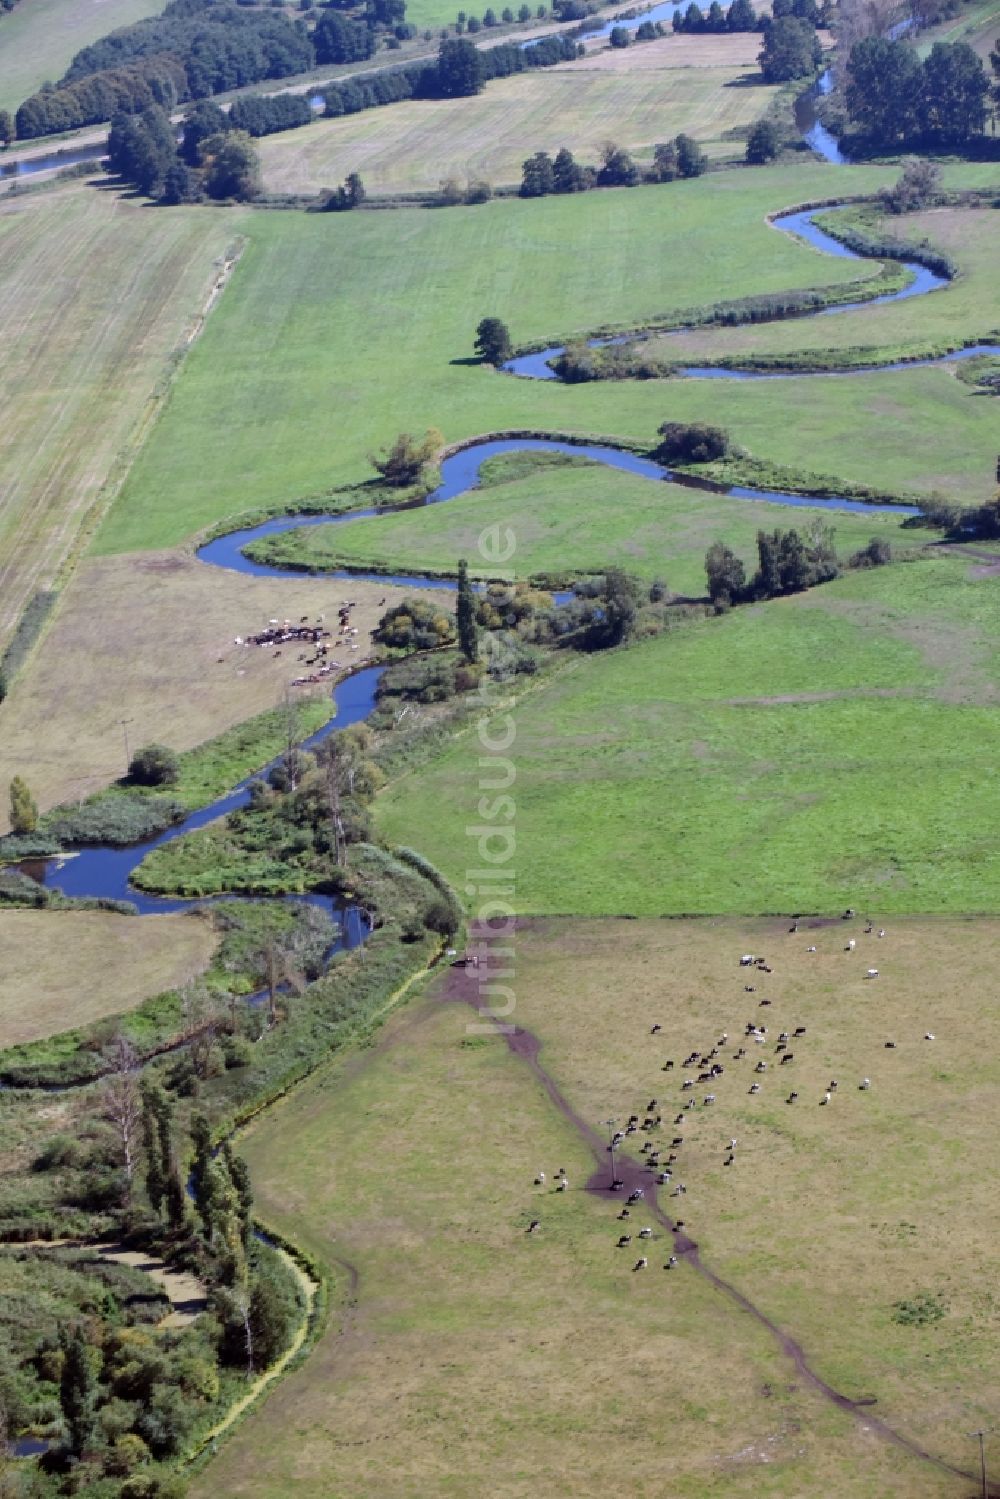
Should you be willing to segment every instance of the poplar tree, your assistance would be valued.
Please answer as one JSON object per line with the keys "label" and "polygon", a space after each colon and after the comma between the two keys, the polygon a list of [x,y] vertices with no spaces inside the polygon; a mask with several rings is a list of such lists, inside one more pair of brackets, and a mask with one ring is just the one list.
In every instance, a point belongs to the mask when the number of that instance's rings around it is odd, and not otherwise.
{"label": "poplar tree", "polygon": [[456,606],[456,620],[460,649],[468,662],[473,663],[478,657],[478,635],[475,616],[476,612],[474,596],[469,578],[467,562],[464,558],[459,560],[458,571],[458,590]]}

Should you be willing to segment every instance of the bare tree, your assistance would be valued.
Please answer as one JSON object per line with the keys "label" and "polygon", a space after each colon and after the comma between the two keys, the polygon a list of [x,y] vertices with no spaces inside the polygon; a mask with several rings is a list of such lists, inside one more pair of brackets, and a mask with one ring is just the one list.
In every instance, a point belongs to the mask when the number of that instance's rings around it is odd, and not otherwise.
{"label": "bare tree", "polygon": [[134,1047],[126,1037],[119,1033],[112,1044],[110,1059],[113,1067],[102,1092],[102,1112],[116,1132],[125,1176],[124,1199],[127,1206],[130,1201],[135,1168],[138,1134],[142,1116],[142,1106],[138,1083],[139,1059]]}

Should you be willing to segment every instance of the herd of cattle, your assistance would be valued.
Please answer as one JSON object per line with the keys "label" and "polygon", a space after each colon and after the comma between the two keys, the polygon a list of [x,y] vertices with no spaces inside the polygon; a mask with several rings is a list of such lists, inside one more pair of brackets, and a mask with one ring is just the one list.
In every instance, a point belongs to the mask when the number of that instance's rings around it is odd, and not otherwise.
{"label": "herd of cattle", "polygon": [[[656,1187],[667,1187],[672,1198],[682,1198],[688,1189],[676,1176],[685,1140],[684,1130],[702,1109],[716,1104],[716,1088],[724,1078],[730,1081],[741,1063],[753,1062],[748,1094],[753,1098],[761,1094],[775,1062],[780,1069],[796,1062],[792,1044],[804,1045],[808,1027],[800,1024],[779,1031],[776,1038],[759,1015],[746,1020],[740,1042],[731,1052],[729,1033],[723,1029],[704,1047],[694,1047],[679,1064],[671,1057],[660,1064],[669,1086],[678,1086],[669,1148],[658,1143],[668,1105],[651,1097],[643,1114],[632,1112],[623,1128],[614,1129],[608,1147],[612,1162],[612,1190],[624,1190],[625,1184],[614,1172],[615,1152],[631,1151],[635,1136],[646,1135],[639,1150],[643,1167],[651,1175],[651,1195],[655,1205]],[[745,952],[739,959],[745,995],[757,994],[761,977],[774,971],[763,957]],[[628,1195],[617,1217],[627,1223],[645,1196],[646,1188],[637,1185]],[[722,1148],[722,1165],[729,1168],[736,1163],[737,1138],[729,1138],[728,1145]],[[830,1105],[840,1085],[833,1077],[817,1102],[821,1107]],[[555,1175],[554,1191],[568,1191],[569,1183],[562,1168]],[[632,1244],[633,1232],[623,1229],[616,1243],[621,1250]],[[868,923],[864,935],[884,939],[886,931]],[[872,1080],[864,1075],[856,1084],[858,1091],[868,1093]],[[653,1238],[652,1228],[644,1226],[636,1231],[639,1241]],[[794,1088],[785,1096],[785,1105],[796,1105],[800,1095]],[[773,1006],[772,998],[761,996],[757,1001],[757,1011]],[[648,1268],[648,1258],[642,1254],[632,1268],[636,1271]],[[540,1170],[534,1180],[537,1187],[547,1187],[546,1173]],[[854,938],[845,942],[844,953],[854,954],[858,945]],[[868,966],[864,979],[877,980],[880,970]],[[541,1228],[541,1219],[532,1219],[527,1232],[535,1233]],[[679,1259],[672,1253],[663,1268],[674,1269]],[[653,1023],[650,1033],[654,1037],[662,1035],[661,1023]],[[883,1048],[894,1051],[897,1042],[886,1038]],[[675,1232],[684,1228],[683,1219],[671,1224]],[[934,1033],[924,1032],[924,1041],[935,1041]],[[770,1058],[760,1054],[767,1047],[773,1048]],[[850,909],[843,914],[846,921],[856,914]],[[794,933],[799,929],[796,921],[789,930]],[[811,945],[806,952],[815,953],[818,949]]]}

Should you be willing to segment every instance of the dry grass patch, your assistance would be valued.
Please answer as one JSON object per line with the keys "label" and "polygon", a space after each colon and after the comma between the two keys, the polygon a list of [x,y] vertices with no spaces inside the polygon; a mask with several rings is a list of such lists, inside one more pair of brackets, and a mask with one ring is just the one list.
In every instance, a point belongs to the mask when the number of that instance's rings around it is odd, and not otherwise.
{"label": "dry grass patch", "polygon": [[[821,1375],[852,1398],[875,1397],[874,1412],[937,1454],[966,1465],[972,1456],[965,1433],[983,1423],[1000,1370],[996,1336],[1000,1306],[987,1275],[1000,1223],[992,1180],[993,1126],[1000,1085],[993,975],[1000,925],[992,920],[892,920],[883,939],[864,933],[864,921],[835,921],[790,934],[788,921],[532,922],[517,942],[517,1018],[543,1038],[542,1060],[584,1117],[640,1112],[654,1095],[668,1123],[687,1098],[709,1092],[705,1085],[685,1093],[681,1082],[699,1070],[680,1066],[691,1050],[707,1051],[728,1030],[714,1107],[692,1110],[676,1175],[687,1187],[682,1213],[706,1260],[801,1342]],[[944,1310],[940,1320],[914,1326],[895,1304],[936,1297]],[[928,1472],[908,1492],[962,1495],[963,1487]],[[734,1060],[748,1019],[768,1027],[766,1045],[746,1041],[749,1057]],[[806,1027],[789,1045],[795,1061],[781,1066],[775,1048],[778,1035]],[[738,966],[741,953],[764,954],[773,973],[751,973]],[[723,1166],[731,1136],[739,1141],[733,1166]],[[828,1106],[819,1104],[832,1078],[840,1084]]]}
{"label": "dry grass patch", "polygon": [[106,1016],[120,1014],[148,997],[187,982],[207,967],[218,940],[209,923],[189,916],[166,915],[139,919],[108,912],[4,910],[0,912],[0,1047],[19,1045],[91,1023]]}
{"label": "dry grass patch", "polygon": [[[335,1296],[330,1326],[303,1366],[289,1375],[192,1484],[192,1495],[358,1499],[447,1496],[600,1496],[626,1485],[629,1496],[871,1495],[947,1495],[949,1488],[924,1484],[917,1464],[861,1432],[852,1418],[823,1404],[794,1376],[765,1333],[691,1272],[662,1270],[670,1246],[661,1229],[648,1246],[649,1269],[635,1274],[635,1248],[615,1249],[619,1226],[607,1201],[577,1189],[558,1194],[531,1185],[537,1169],[565,1166],[574,1189],[582,1186],[593,1160],[525,1068],[499,1039],[466,1034],[470,1011],[453,1007],[438,1011],[423,1005],[391,1022],[379,1047],[342,1060],[261,1119],[242,1140],[262,1214],[333,1267]],[[525,1233],[532,1216],[541,1219],[540,1233]]]}
{"label": "dry grass patch", "polygon": [[[335,616],[334,604],[349,597],[359,602],[355,615],[362,649],[338,656],[344,666],[358,663],[379,616],[403,591],[385,585],[289,576],[286,580],[250,577],[212,567],[180,550],[84,561],[64,594],[56,618],[32,663],[2,707],[3,733],[0,749],[0,786],[17,773],[25,774],[43,810],[61,801],[83,797],[120,776],[124,770],[121,719],[128,718],[131,747],[157,740],[179,750],[191,748],[282,700],[286,684],[302,671],[297,650],[274,651],[236,647],[233,640],[261,628],[270,617]],[[323,689],[300,688],[295,696]]]}
{"label": "dry grass patch", "polygon": [[623,74],[603,66],[604,52],[575,64],[496,82],[482,95],[466,99],[407,102],[345,118],[319,121],[308,129],[264,139],[260,146],[267,189],[311,194],[336,183],[354,170],[361,173],[369,192],[436,188],[444,178],[484,178],[494,184],[519,182],[523,159],[537,151],[570,147],[580,161],[595,161],[608,137],[627,148],[649,147],[684,130],[696,137],[713,157],[738,153],[727,132],[748,125],[766,110],[775,90],[764,86],[732,87],[744,69],[741,63],[671,69],[631,69]]}
{"label": "dry grass patch", "polygon": [[6,639],[31,593],[54,582],[114,470],[156,409],[155,394],[167,371],[170,355],[185,345],[236,230],[237,215],[188,208],[159,212],[85,184],[34,198],[0,200],[0,322],[4,330],[4,356],[0,373],[0,404],[4,413],[4,439],[0,467],[0,644]]}

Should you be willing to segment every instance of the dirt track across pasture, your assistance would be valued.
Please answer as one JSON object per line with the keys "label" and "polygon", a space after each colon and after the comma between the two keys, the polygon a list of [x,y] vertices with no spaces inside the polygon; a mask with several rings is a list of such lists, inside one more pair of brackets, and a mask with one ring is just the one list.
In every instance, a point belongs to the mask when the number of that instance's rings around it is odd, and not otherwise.
{"label": "dirt track across pasture", "polygon": [[[933,1454],[872,1413],[869,1402],[853,1400],[833,1387],[815,1371],[801,1345],[732,1284],[717,1274],[701,1257],[698,1243],[685,1232],[682,1220],[672,1220],[658,1203],[654,1172],[619,1153],[615,1165],[616,1187],[612,1187],[605,1141],[573,1108],[540,1061],[541,1042],[537,1036],[522,1027],[496,1025],[512,1053],[525,1063],[556,1109],[594,1154],[595,1168],[583,1190],[606,1197],[609,1203],[619,1204],[636,1189],[642,1190],[644,1207],[672,1235],[676,1256],[765,1328],[808,1385],[831,1404],[854,1417],[864,1429],[939,1470],[975,1482],[977,1476]],[[466,1004],[483,1015],[491,1012],[483,997],[490,979],[491,947],[498,937],[505,941],[508,935],[481,924],[470,928],[469,952],[478,954],[476,966],[457,960],[436,993],[442,1004]],[[991,1483],[987,1488],[988,1499],[998,1499],[1000,1488]],[[501,962],[498,974],[507,973]]]}

